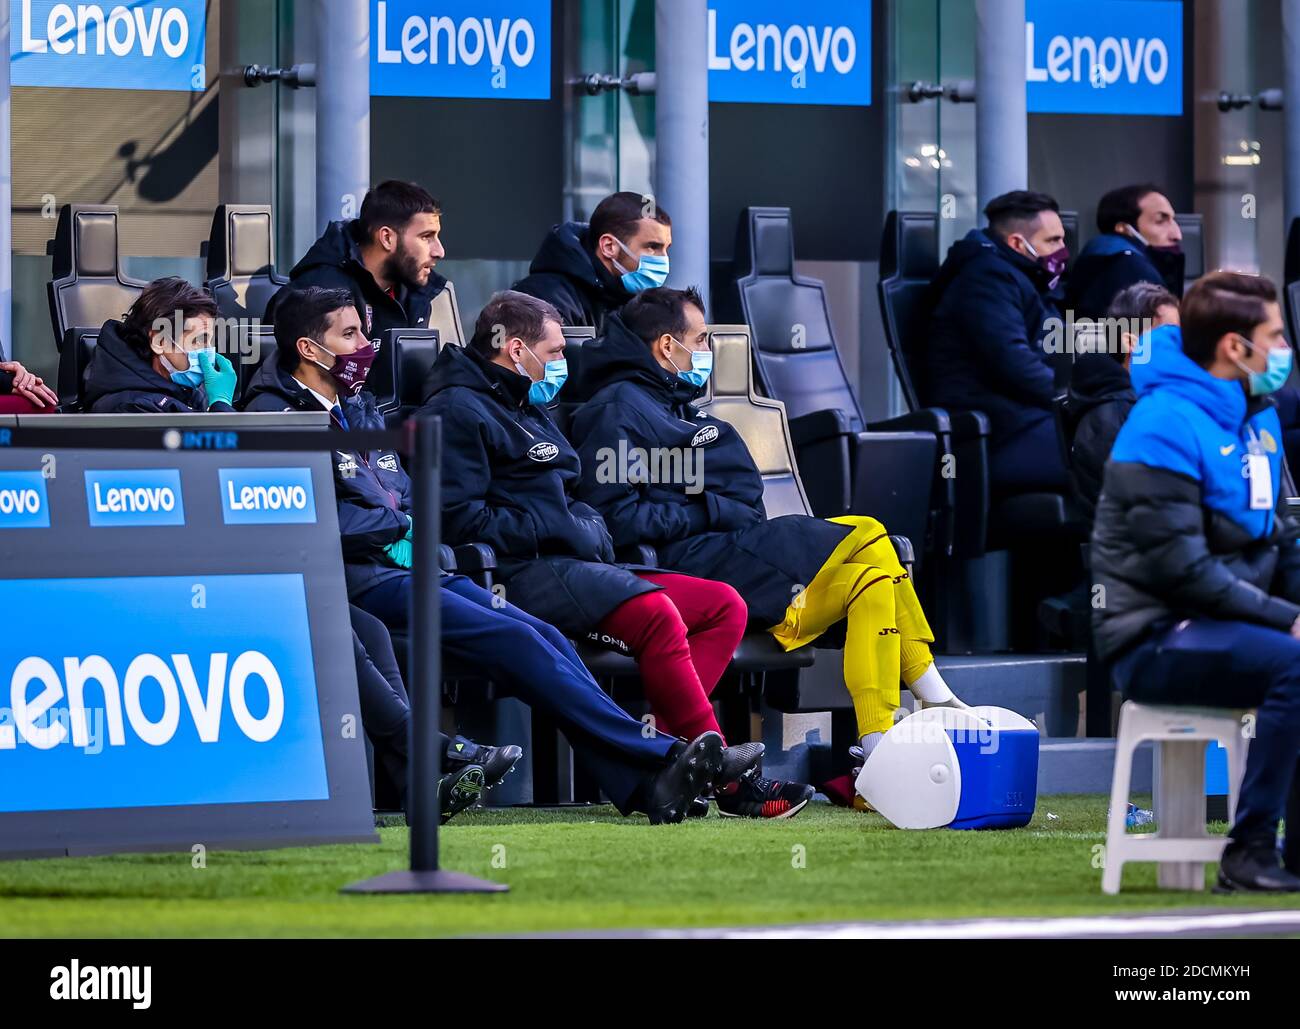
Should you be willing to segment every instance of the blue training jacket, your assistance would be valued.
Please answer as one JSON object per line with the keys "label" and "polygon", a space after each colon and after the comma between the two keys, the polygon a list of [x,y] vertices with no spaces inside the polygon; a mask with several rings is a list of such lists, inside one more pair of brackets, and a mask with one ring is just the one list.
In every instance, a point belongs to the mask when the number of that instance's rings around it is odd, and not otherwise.
{"label": "blue training jacket", "polygon": [[[1200,482],[1204,505],[1234,522],[1253,538],[1260,539],[1272,532],[1276,504],[1282,479],[1282,432],[1276,408],[1268,403],[1247,414],[1247,399],[1239,383],[1216,378],[1182,353],[1180,328],[1164,325],[1143,336],[1133,356],[1131,378],[1139,400],[1119,434],[1110,457],[1113,462],[1135,462],[1177,473]],[[1252,440],[1269,460],[1273,492],[1269,510],[1251,510],[1246,463]]]}

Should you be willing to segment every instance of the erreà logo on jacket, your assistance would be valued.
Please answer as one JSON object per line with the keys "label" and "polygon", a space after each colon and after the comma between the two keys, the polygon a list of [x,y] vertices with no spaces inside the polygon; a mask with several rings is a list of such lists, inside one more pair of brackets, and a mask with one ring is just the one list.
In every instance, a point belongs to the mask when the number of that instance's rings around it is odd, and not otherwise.
{"label": "erre\u00e0 logo on jacket", "polygon": [[557,445],[553,443],[543,441],[535,444],[527,450],[527,455],[531,460],[543,463],[551,461],[558,455],[559,449]]}

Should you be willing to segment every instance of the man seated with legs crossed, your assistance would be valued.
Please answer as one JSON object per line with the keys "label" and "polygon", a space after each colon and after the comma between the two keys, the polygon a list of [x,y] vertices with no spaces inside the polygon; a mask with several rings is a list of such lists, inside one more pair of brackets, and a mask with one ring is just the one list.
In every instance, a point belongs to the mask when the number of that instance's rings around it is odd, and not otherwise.
{"label": "man seated with legs crossed", "polygon": [[[442,417],[444,532],[451,543],[485,542],[496,550],[499,569],[511,602],[578,639],[596,631],[624,641],[639,664],[645,694],[660,729],[688,738],[719,729],[710,698],[746,628],[746,609],[736,591],[724,583],[616,563],[610,533],[598,512],[571,496],[581,472],[575,452],[546,409],[567,376],[560,316],[549,303],[515,291],[495,293],[481,313],[468,347],[444,346],[430,375],[431,396],[422,411]],[[755,771],[762,745],[746,744],[730,749],[716,797],[721,814],[769,818],[790,817],[812,799],[811,787],[760,778]]]}
{"label": "man seated with legs crossed", "polygon": [[[870,517],[848,516],[826,520],[798,514],[768,519],[763,508],[763,480],[745,443],[732,425],[693,408],[691,402],[700,396],[713,366],[702,302],[698,292],[661,287],[642,292],[607,320],[604,337],[584,349],[585,402],[575,415],[571,431],[582,462],[581,496],[604,515],[618,545],[645,542],[656,546],[663,565],[692,575],[721,580],[736,588],[748,604],[751,625],[770,633],[786,651],[808,645],[837,623],[848,619],[843,672],[855,709],[862,749],[868,755],[892,724],[900,704],[900,678],[927,705],[962,706],[945,683],[928,649],[933,637],[911,581],[880,522]],[[606,474],[611,457],[634,448],[646,453],[676,453],[697,473],[690,484],[647,475],[638,482]]]}
{"label": "man seated with legs crossed", "polygon": [[[644,811],[653,823],[682,821],[691,802],[719,776],[725,750],[719,733],[703,732],[688,743],[650,729],[626,713],[600,689],[566,639],[551,626],[498,599],[463,576],[444,576],[441,583],[442,653],[480,670],[500,691],[549,712],[620,812]],[[339,428],[381,428],[385,425],[372,397],[361,389],[375,354],[348,291],[313,287],[289,292],[276,309],[277,355],[256,372],[245,396],[246,411],[327,410]],[[395,451],[336,452],[335,483],[349,600],[393,629],[419,632],[419,626],[409,626],[412,530],[410,482]]]}

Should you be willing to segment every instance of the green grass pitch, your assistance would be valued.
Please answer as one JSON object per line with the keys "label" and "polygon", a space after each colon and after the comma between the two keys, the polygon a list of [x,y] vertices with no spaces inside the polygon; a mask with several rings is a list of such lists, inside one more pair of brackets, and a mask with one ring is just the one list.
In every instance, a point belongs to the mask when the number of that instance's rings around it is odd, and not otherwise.
{"label": "green grass pitch", "polygon": [[1271,902],[1156,890],[1154,865],[1127,865],[1124,891],[1114,899],[1100,893],[1105,796],[1041,796],[1033,823],[1023,830],[902,832],[887,827],[881,818],[815,804],[793,820],[764,823],[710,817],[676,826],[651,827],[641,818],[622,819],[610,808],[472,811],[457,818],[441,835],[443,867],[508,882],[511,893],[491,896],[342,896],[341,885],[404,866],[408,834],[404,827],[383,828],[381,845],[326,846],[258,852],[208,851],[205,868],[194,868],[191,853],[0,862],[0,936],[437,936],[621,928],[663,928],[859,920],[1127,913],[1213,906],[1264,907]]}

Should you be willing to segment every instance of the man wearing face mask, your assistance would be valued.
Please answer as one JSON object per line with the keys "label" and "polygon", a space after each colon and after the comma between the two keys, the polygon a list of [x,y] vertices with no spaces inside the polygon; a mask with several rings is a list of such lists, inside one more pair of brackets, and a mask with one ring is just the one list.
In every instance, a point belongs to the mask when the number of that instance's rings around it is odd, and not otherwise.
{"label": "man wearing face mask", "polygon": [[[575,414],[571,430],[583,468],[578,495],[602,513],[618,545],[652,543],[665,567],[732,585],[746,601],[753,629],[769,632],[787,652],[810,644],[841,624],[845,627],[844,678],[854,704],[860,744],[868,754],[896,720],[902,680],[925,706],[963,707],[945,683],[928,647],[934,640],[912,584],[880,522],[862,515],[822,519],[797,514],[768,519],[763,506],[763,480],[745,443],[733,426],[693,407],[713,368],[702,301],[697,291],[661,288],[646,291],[608,319],[604,336],[583,350],[583,373],[592,397]],[[688,455],[682,466],[696,469],[696,477],[612,476],[605,471],[610,455],[631,451]]]}
{"label": "man wearing face mask", "polygon": [[[433,392],[423,411],[441,416],[443,428],[443,526],[451,543],[485,542],[493,546],[509,601],[572,637],[609,636],[624,643],[639,665],[644,692],[660,729],[686,739],[720,730],[709,698],[744,635],[747,615],[744,603],[731,586],[690,576],[618,564],[607,525],[596,511],[573,496],[581,473],[576,453],[546,410],[567,377],[563,335],[556,310],[545,302],[512,290],[494,294],[479,316],[472,339],[466,347],[444,346],[430,376]],[[810,787],[757,778],[753,772],[763,748],[757,743],[727,749],[717,795],[721,813],[766,818],[791,817],[812,799]]]}
{"label": "man wearing face mask", "polygon": [[[1095,646],[1128,699],[1145,702],[1257,710],[1236,816],[1220,865],[1219,888],[1230,891],[1300,892],[1300,813],[1295,776],[1300,748],[1300,526],[1279,504],[1283,475],[1279,419],[1270,397],[1290,373],[1292,361],[1274,285],[1267,278],[1217,271],[1193,284],[1181,304],[1182,327],[1164,325],[1141,339],[1150,360],[1133,362],[1132,378],[1139,400],[1117,437],[1106,471],[1092,537],[1092,572],[1106,599],[1093,612]],[[1288,832],[1281,864],[1275,844],[1284,808]]]}
{"label": "man wearing face mask", "polygon": [[[1179,325],[1179,303],[1163,286],[1141,281],[1119,292],[1108,311],[1104,334],[1092,337],[1101,345],[1093,352],[1078,353],[1072,367],[1068,392],[1071,411],[1076,425],[1070,453],[1070,489],[1089,525],[1095,514],[1106,462],[1116,437],[1136,401],[1130,375],[1133,354],[1141,334],[1163,325]],[[1118,344],[1116,349],[1110,349],[1110,342]]]}
{"label": "man wearing face mask", "polygon": [[[461,576],[443,575],[440,585],[442,652],[479,670],[502,692],[550,713],[605,792],[622,812],[644,811],[653,823],[682,821],[691,802],[719,773],[725,760],[722,739],[716,732],[702,732],[687,742],[647,729],[602,692],[566,639],[557,630]],[[311,287],[286,296],[276,323],[277,360],[264,364],[250,384],[245,410],[329,410],[338,428],[373,429],[385,427],[372,397],[361,388],[374,356],[347,291]],[[351,603],[393,630],[421,631],[409,623],[412,550],[411,485],[397,453],[386,450],[363,453],[336,452],[335,486],[346,579]],[[371,662],[389,669],[379,677],[364,675],[372,685],[368,708],[377,713],[367,731],[384,737],[389,765],[405,766],[404,753],[394,753],[404,704],[399,676],[381,638],[360,641]],[[518,748],[487,746],[447,739],[444,763],[454,775],[467,768],[481,766],[489,789],[518,757]],[[444,420],[444,463],[455,456]],[[364,623],[354,617],[354,632],[361,638]]]}
{"label": "man wearing face mask", "polygon": [[440,237],[442,212],[439,203],[425,189],[416,184],[389,179],[368,190],[356,219],[332,222],[290,273],[290,282],[271,298],[263,319],[274,325],[277,307],[289,291],[308,287],[343,288],[350,291],[365,333],[379,340],[389,328],[427,328],[431,306],[448,282],[433,269],[445,253]]}
{"label": "man wearing face mask", "polygon": [[920,358],[919,390],[924,403],[957,411],[982,410],[991,421],[990,460],[992,485],[1003,494],[1040,490],[1065,491],[1066,471],[1057,443],[1051,404],[1055,392],[1053,369],[1044,350],[1044,338],[1061,319],[1051,295],[1059,283],[1069,257],[1056,200],[1040,192],[1016,191],[994,198],[984,210],[990,224],[954,243],[931,286],[930,296],[931,322]]}
{"label": "man wearing face mask", "polygon": [[564,326],[594,326],[599,333],[608,314],[618,309],[641,290],[665,285],[670,265],[668,253],[672,240],[670,217],[651,197],[631,192],[619,192],[606,197],[594,210],[589,224],[570,222],[553,227],[530,265],[530,274],[512,288],[547,301],[559,312]]}
{"label": "man wearing face mask", "polygon": [[85,373],[83,399],[86,409],[96,413],[175,413],[231,410],[238,375],[229,359],[215,350],[216,304],[208,293],[175,276],[152,281],[142,292],[122,320],[110,319],[101,327],[97,344]]}
{"label": "man wearing face mask", "polygon": [[1076,318],[1099,319],[1105,316],[1111,304],[1120,292],[1139,282],[1148,282],[1161,286],[1178,298],[1183,294],[1185,257],[1181,245],[1182,235],[1170,200],[1152,183],[1124,187],[1108,192],[1099,201],[1096,220],[1100,234],[1086,244],[1071,269],[1066,294],[1066,306],[1073,311]]}

